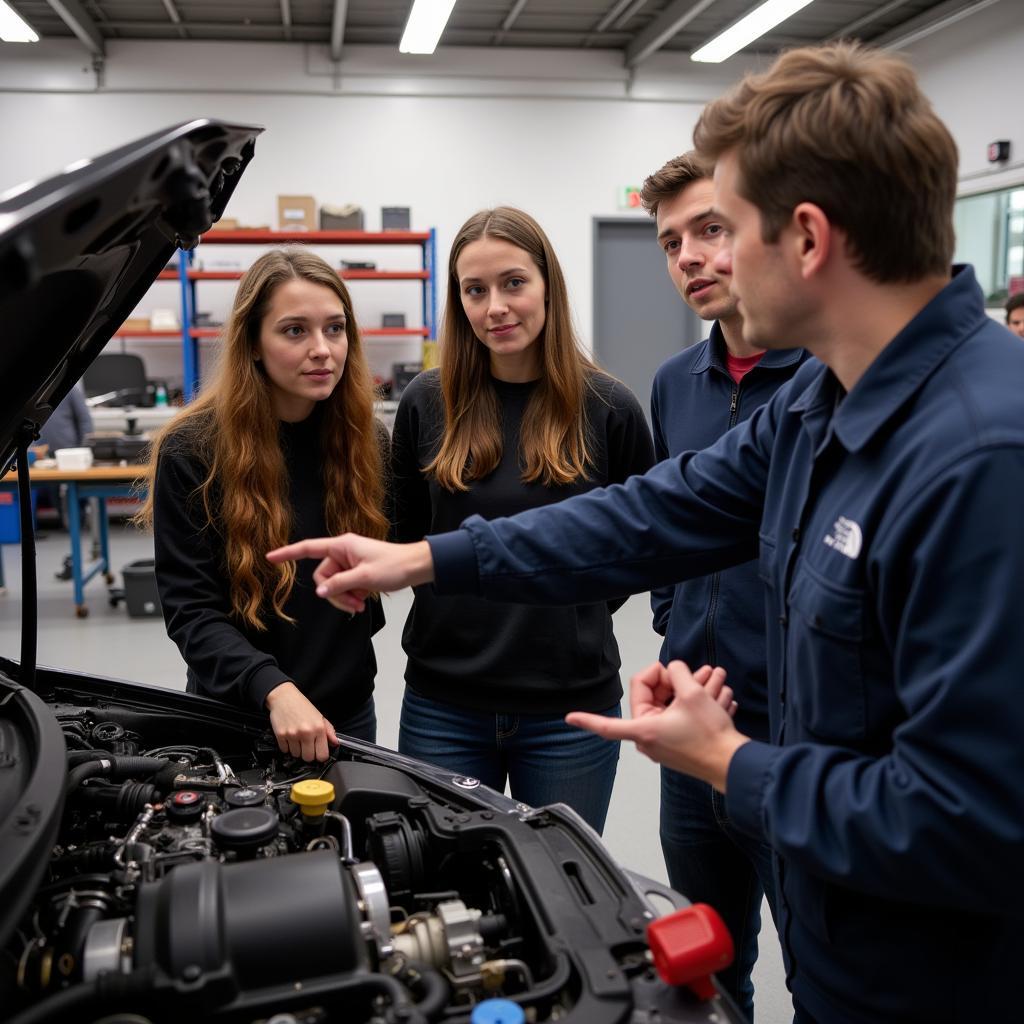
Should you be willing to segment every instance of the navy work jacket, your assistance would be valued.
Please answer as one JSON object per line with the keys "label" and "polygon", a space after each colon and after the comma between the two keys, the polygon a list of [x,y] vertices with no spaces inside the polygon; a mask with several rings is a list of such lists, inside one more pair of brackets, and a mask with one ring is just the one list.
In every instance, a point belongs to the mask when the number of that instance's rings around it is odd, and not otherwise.
{"label": "navy work jacket", "polygon": [[491,598],[553,603],[609,598],[713,571],[758,555],[767,598],[772,744],[752,740],[735,752],[727,776],[727,810],[736,825],[771,844],[779,859],[782,937],[791,955],[791,989],[810,1014],[828,1024],[1022,1019],[1019,972],[1024,950],[1024,345],[986,315],[973,271],[967,266],[894,337],[847,396],[826,366],[810,359],[771,401],[709,449],[661,462],[644,476],[509,519],[469,519],[460,530],[431,539],[439,589],[476,590]]}
{"label": "navy work jacket", "polygon": [[[724,667],[739,704],[735,723],[742,732],[760,740],[769,738],[764,603],[764,590],[755,560],[652,592],[653,629],[665,637],[659,658],[664,664],[679,658],[695,669],[704,663]],[[713,323],[709,338],[671,357],[658,370],[652,387],[651,412],[657,460],[708,447],[737,423],[745,421],[785,383],[808,356],[802,348],[768,351],[737,385],[726,366],[726,347],[719,322]]]}

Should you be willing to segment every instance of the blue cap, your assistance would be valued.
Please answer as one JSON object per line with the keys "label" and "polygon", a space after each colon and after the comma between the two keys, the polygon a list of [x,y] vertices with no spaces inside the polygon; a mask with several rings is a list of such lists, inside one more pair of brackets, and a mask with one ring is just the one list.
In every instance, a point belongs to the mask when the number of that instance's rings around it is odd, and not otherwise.
{"label": "blue cap", "polygon": [[494,998],[486,1000],[476,1005],[472,1011],[471,1024],[525,1024],[525,1014],[520,1005],[510,1000]]}

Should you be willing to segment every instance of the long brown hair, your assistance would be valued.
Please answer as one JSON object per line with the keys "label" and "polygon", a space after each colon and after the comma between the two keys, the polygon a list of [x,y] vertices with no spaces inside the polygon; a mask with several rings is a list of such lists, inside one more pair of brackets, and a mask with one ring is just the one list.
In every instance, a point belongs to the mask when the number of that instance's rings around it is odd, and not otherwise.
{"label": "long brown hair", "polygon": [[153,481],[161,451],[179,444],[205,461],[209,470],[196,495],[202,499],[208,528],[217,528],[223,540],[232,612],[249,626],[264,630],[267,611],[285,619],[284,606],[295,581],[294,563],[270,565],[264,552],[287,543],[293,518],[288,498],[288,479],[267,377],[256,359],[262,323],[278,286],[300,278],[332,289],[345,309],[348,350],[342,378],[323,406],[320,428],[325,520],[330,533],[353,531],[382,539],[389,528],[383,510],[385,484],[379,433],[373,414],[373,385],[348,291],[337,274],[322,258],[300,247],[269,251],[255,262],[241,280],[224,334],[217,372],[198,398],[159,432],[152,444],[147,476],[149,493],[135,521],[144,526],[153,526]]}
{"label": "long brown hair", "polygon": [[463,307],[456,265],[466,245],[485,237],[503,240],[527,252],[543,277],[547,304],[544,328],[538,338],[542,376],[524,412],[520,443],[523,482],[541,481],[544,485],[567,484],[585,476],[590,457],[584,400],[597,366],[584,354],[572,322],[564,276],[549,239],[536,221],[523,211],[508,206],[477,212],[458,231],[449,256],[447,301],[440,336],[440,376],[445,416],[445,431],[438,454],[426,468],[447,490],[468,490],[469,482],[485,477],[497,467],[503,452],[500,405],[490,372],[490,352],[475,335]]}

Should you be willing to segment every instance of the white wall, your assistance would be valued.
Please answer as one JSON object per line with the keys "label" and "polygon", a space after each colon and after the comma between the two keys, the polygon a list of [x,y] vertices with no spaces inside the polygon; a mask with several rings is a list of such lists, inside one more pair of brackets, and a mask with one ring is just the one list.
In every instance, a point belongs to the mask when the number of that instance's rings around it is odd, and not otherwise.
{"label": "white wall", "polygon": [[[1003,0],[909,47],[907,53],[919,71],[922,85],[955,137],[960,153],[961,194],[986,191],[1024,182],[1024,115],[1020,103],[1024,92],[1024,0]],[[1011,158],[1006,167],[986,163],[987,144],[998,139],[1011,140]]]}
{"label": "white wall", "polygon": [[[37,51],[9,46],[0,48],[0,124],[5,142],[0,157],[0,188],[49,173],[80,156],[97,153],[164,125],[202,115],[267,126],[254,159],[232,200],[227,214],[250,224],[274,224],[277,193],[311,194],[320,202],[357,202],[367,210],[367,229],[377,229],[382,205],[409,205],[414,228],[437,227],[440,264],[460,223],[478,208],[502,203],[520,205],[535,215],[550,234],[565,268],[583,337],[590,343],[592,216],[617,213],[617,189],[635,183],[688,145],[699,110],[732,81],[736,69],[693,68],[680,57],[660,57],[632,84],[615,54],[461,51],[411,60],[414,68],[444,67],[445,75],[399,75],[399,55],[379,47],[348,50],[340,80],[333,79],[323,48],[272,44],[115,43],[110,46],[103,90],[97,91],[83,50],[70,43]],[[356,308],[367,325],[378,321],[382,309],[405,310],[409,324],[420,322],[416,285],[353,284]],[[229,286],[201,284],[199,308],[215,308],[230,295]],[[416,356],[416,346],[373,342],[382,362]],[[415,253],[394,250],[369,254],[383,267],[406,266]],[[175,304],[174,285],[166,284],[153,293],[161,305]],[[358,258],[354,250],[333,250],[328,256]],[[152,362],[157,348],[146,342]]]}
{"label": "white wall", "polygon": [[[589,344],[592,316],[591,217],[617,213],[617,193],[690,145],[692,129],[703,105],[727,88],[753,62],[731,61],[722,66],[695,66],[681,55],[657,54],[631,79],[615,51],[586,52],[448,49],[431,58],[402,55],[384,47],[348,47],[338,73],[327,60],[326,48],[313,45],[111,42],[101,87],[81,45],[67,41],[27,46],[0,43],[0,189],[53,171],[76,158],[102,151],[161,126],[202,115],[267,126],[227,214],[250,224],[274,223],[277,193],[310,193],[320,202],[357,202],[367,210],[367,228],[376,228],[382,205],[410,205],[415,227],[437,226],[440,263],[459,224],[476,209],[498,203],[519,204],[534,214],[549,232],[563,261],[582,333]],[[908,48],[926,89],[960,145],[965,190],[987,189],[1024,179],[1024,127],[1018,105],[1024,90],[1024,24],[1021,0],[1006,0]],[[383,309],[405,310],[410,324],[419,320],[415,285],[353,284],[354,299],[365,323],[373,323]],[[992,172],[984,161],[987,142],[1008,137],[1014,144],[1013,168]],[[230,286],[203,285],[199,305],[215,312],[229,300]],[[375,342],[381,364],[415,355],[415,348]],[[396,250],[369,254],[382,265],[405,266]],[[161,305],[175,305],[174,285],[153,293]],[[325,255],[357,257],[357,252],[336,250]]]}

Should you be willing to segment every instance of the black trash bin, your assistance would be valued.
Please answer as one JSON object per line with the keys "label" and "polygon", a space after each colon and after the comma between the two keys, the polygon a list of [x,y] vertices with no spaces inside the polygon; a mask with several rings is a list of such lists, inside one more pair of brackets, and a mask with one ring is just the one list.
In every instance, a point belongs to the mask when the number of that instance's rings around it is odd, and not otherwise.
{"label": "black trash bin", "polygon": [[131,562],[123,567],[122,572],[124,583],[124,598],[129,616],[139,618],[158,617],[162,615],[155,574],[155,561],[150,558]]}

